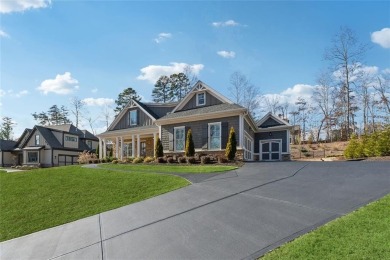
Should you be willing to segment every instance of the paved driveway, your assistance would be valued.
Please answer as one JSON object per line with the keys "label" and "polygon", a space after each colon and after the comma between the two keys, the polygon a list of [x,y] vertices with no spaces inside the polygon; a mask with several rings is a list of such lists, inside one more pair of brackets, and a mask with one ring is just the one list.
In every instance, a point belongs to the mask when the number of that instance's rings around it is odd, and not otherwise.
{"label": "paved driveway", "polygon": [[216,259],[238,259],[258,257],[281,244],[351,211],[390,192],[390,162],[360,162],[310,162],[248,163],[239,170],[217,175],[201,182],[154,198],[67,224],[1,243],[1,259],[27,258],[32,259]]}

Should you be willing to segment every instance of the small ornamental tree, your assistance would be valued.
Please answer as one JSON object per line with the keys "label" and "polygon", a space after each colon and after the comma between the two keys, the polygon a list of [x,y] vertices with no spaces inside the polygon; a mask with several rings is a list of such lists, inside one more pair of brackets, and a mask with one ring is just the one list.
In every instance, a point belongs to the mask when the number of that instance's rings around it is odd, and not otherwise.
{"label": "small ornamental tree", "polygon": [[191,129],[189,129],[187,135],[186,140],[185,155],[186,157],[190,157],[194,156],[195,152],[194,144],[192,136],[192,132]]}
{"label": "small ornamental tree", "polygon": [[348,144],[344,152],[344,156],[349,159],[360,158],[364,157],[364,150],[362,142],[360,142],[355,134],[353,134],[350,139]]}
{"label": "small ornamental tree", "polygon": [[225,150],[225,154],[228,160],[234,160],[236,155],[236,151],[237,149],[236,147],[237,145],[235,132],[233,127],[232,126],[230,130],[228,142]]}
{"label": "small ornamental tree", "polygon": [[163,152],[163,148],[162,143],[159,137],[158,136],[156,141],[155,148],[155,156],[156,158],[161,157],[165,156],[164,155]]}

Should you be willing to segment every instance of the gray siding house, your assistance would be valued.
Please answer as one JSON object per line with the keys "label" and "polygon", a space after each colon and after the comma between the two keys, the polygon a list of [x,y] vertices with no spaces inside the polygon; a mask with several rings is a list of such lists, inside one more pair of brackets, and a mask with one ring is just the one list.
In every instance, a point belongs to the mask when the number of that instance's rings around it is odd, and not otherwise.
{"label": "gray siding house", "polygon": [[80,152],[87,151],[95,152],[98,144],[98,138],[86,130],[81,130],[70,124],[64,124],[64,125],[40,126],[36,126],[32,129],[26,129],[16,143],[15,141],[11,148],[8,144],[6,156],[2,154],[4,160],[1,161],[2,166],[21,165],[38,165],[45,167],[68,165],[76,164]]}
{"label": "gray siding house", "polygon": [[231,126],[235,129],[237,141],[237,156],[247,161],[259,160],[264,161],[290,160],[290,133],[291,125],[278,117],[269,113],[256,123],[245,108],[234,103],[203,82],[198,81],[191,90],[180,102],[163,104],[155,103],[145,103],[133,100],[119,113],[106,132],[99,134],[100,150],[99,154],[102,159],[107,155],[106,147],[108,143],[113,143],[115,148],[114,155],[120,159],[127,157],[154,156],[154,148],[157,137],[161,139],[165,154],[184,154],[187,131],[191,128],[196,152],[206,154],[224,154]]}

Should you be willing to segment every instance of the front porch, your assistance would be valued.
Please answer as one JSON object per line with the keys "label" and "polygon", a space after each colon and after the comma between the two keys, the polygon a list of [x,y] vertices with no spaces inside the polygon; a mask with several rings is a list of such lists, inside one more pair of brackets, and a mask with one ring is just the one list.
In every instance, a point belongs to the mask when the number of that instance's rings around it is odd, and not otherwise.
{"label": "front porch", "polygon": [[118,160],[122,160],[129,157],[144,157],[149,156],[154,157],[155,146],[157,138],[159,135],[157,127],[151,127],[147,128],[134,130],[126,129],[116,131],[112,131],[99,135],[99,159],[106,158],[108,154],[107,147],[108,144],[112,144],[112,156],[117,158]]}

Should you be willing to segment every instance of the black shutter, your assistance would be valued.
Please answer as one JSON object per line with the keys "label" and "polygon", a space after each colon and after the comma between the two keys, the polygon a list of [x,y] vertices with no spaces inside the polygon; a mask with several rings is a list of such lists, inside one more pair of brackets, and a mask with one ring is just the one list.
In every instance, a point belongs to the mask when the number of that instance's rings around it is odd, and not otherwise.
{"label": "black shutter", "polygon": [[221,149],[225,149],[228,141],[228,137],[229,133],[228,128],[228,122],[222,122],[221,125],[221,147],[222,145]]}
{"label": "black shutter", "polygon": [[204,124],[203,126],[202,124],[202,149],[207,150],[208,148],[208,124]]}
{"label": "black shutter", "polygon": [[173,134],[174,130],[172,127],[171,130],[170,128],[168,132],[169,144],[169,151],[173,151],[174,149],[174,135],[173,137],[174,133]]}
{"label": "black shutter", "polygon": [[136,111],[138,112],[136,112],[137,116],[137,121],[136,125],[139,126],[140,122],[140,110],[137,109]]}

